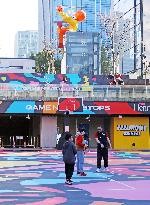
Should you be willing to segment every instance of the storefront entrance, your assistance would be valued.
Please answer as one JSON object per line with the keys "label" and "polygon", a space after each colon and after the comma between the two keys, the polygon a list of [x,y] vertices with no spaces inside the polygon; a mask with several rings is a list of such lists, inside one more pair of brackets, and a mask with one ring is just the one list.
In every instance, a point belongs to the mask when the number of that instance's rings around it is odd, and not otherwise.
{"label": "storefront entrance", "polygon": [[[8,115],[10,116],[5,115],[1,115],[0,118],[0,147],[9,148],[29,148],[40,147],[40,142],[39,131],[38,126],[34,125],[36,120],[37,122],[38,120],[39,116],[20,115]],[[36,127],[37,130],[33,129]]]}
{"label": "storefront entrance", "polygon": [[[78,129],[80,129],[84,128],[86,133],[89,137],[89,145],[91,148],[95,148],[96,146],[96,141],[94,137],[95,135],[96,130],[97,132],[97,127],[101,125],[101,126],[108,132],[110,139],[112,135],[111,124],[112,119],[110,116],[94,115],[75,115],[77,116],[70,115],[69,118],[69,130],[73,136],[75,136]],[[63,133],[64,131],[64,123],[65,117],[63,116],[58,116],[57,120],[57,124],[59,128],[59,133]]]}

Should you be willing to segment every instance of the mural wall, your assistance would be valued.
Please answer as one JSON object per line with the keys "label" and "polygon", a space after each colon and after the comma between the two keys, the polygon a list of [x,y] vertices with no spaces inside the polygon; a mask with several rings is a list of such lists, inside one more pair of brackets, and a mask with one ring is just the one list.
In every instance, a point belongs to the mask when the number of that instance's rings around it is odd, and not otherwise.
{"label": "mural wall", "polygon": [[65,82],[67,84],[76,84],[95,85],[105,85],[109,84],[110,79],[107,79],[107,76],[103,76],[99,75],[95,76],[91,75],[70,74],[62,75],[64,74],[59,74],[53,75],[55,74],[51,74],[29,73],[0,73],[0,83],[5,83],[16,84],[20,85],[21,84],[29,84],[33,85],[33,84],[37,85],[44,84],[60,84],[63,82]]}

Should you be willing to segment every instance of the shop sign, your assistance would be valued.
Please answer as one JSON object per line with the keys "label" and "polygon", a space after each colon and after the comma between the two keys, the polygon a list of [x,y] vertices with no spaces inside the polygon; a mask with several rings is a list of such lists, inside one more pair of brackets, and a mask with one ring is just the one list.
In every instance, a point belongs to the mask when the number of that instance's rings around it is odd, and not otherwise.
{"label": "shop sign", "polygon": [[117,125],[117,131],[124,131],[123,136],[140,136],[141,134],[141,132],[146,132],[147,126],[145,125]]}
{"label": "shop sign", "polygon": [[58,110],[58,105],[51,104],[53,105],[49,104],[43,105],[42,104],[36,105],[32,105],[28,104],[27,106],[26,104],[26,110],[33,111],[53,111],[51,110],[55,111],[53,110]]}
{"label": "shop sign", "polygon": [[92,105],[94,106],[83,106],[83,110],[89,110],[92,111],[90,110],[95,111],[101,110],[100,111],[102,110],[107,111],[111,109],[111,107],[109,106],[98,106]]}
{"label": "shop sign", "polygon": [[145,103],[134,103],[134,110],[140,112],[150,112],[150,105],[149,105]]}

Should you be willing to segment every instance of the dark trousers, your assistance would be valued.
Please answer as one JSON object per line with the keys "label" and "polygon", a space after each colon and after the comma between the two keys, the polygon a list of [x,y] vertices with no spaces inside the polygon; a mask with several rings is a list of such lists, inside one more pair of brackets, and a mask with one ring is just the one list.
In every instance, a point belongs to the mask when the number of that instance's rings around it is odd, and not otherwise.
{"label": "dark trousers", "polygon": [[108,167],[108,148],[103,148],[97,147],[97,168],[101,168],[101,161],[103,157],[104,162],[104,166],[105,168]]}
{"label": "dark trousers", "polygon": [[71,164],[65,163],[65,169],[66,179],[71,179],[74,171],[74,165],[76,164]]}

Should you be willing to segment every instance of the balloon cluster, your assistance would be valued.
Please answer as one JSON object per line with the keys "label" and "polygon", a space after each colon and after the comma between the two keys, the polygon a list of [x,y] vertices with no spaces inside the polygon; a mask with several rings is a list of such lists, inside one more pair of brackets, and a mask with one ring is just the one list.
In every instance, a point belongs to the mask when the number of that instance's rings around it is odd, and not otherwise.
{"label": "balloon cluster", "polygon": [[62,22],[58,22],[58,27],[57,31],[59,35],[59,43],[58,47],[61,48],[63,48],[64,47],[63,42],[64,36],[68,30],[69,31],[73,32],[77,31],[78,27],[78,23],[84,21],[86,18],[86,14],[83,10],[79,10],[75,13],[73,17],[68,15],[68,14],[63,11],[63,7],[62,6],[58,6],[57,9],[58,14],[61,16],[63,22],[67,23],[69,25],[65,27],[63,25],[62,27]]}

